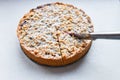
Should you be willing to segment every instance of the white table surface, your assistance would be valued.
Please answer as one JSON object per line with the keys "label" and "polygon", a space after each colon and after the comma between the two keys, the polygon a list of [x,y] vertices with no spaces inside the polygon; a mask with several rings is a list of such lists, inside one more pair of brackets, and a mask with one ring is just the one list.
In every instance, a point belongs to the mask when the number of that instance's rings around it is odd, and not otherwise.
{"label": "white table surface", "polygon": [[[94,41],[91,47],[91,48],[85,57],[73,64],[63,67],[50,67],[39,65],[33,62],[28,58],[26,57],[20,48],[18,38],[17,40],[16,31],[17,25],[21,17],[32,8],[33,8],[41,4],[52,2],[56,2],[56,0],[5,0],[0,0],[0,80],[120,80],[120,40],[114,40],[98,39]],[[92,18],[92,22],[94,23],[95,32],[108,32],[112,31],[117,32],[115,31],[120,32],[120,4],[119,0],[61,0],[60,2],[68,3],[72,4],[77,7],[82,9]]]}

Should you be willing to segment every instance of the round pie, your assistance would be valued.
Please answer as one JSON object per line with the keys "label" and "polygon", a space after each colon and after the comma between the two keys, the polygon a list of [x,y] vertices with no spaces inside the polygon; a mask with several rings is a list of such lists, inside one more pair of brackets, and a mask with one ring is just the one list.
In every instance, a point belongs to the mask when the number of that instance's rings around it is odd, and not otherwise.
{"label": "round pie", "polygon": [[90,17],[83,11],[82,10],[75,7],[73,5],[56,2],[54,3],[52,3],[39,6],[36,8],[32,9],[26,14],[23,17],[20,21],[18,25],[17,31],[17,35],[20,42],[20,45],[25,54],[31,59],[37,63],[52,66],[61,66],[69,64],[74,62],[79,59],[86,54],[89,49],[91,45],[92,40],[89,40],[79,39],[73,36],[71,36],[67,33],[79,33],[77,34],[85,33],[89,33],[93,32],[93,25],[92,25]]}

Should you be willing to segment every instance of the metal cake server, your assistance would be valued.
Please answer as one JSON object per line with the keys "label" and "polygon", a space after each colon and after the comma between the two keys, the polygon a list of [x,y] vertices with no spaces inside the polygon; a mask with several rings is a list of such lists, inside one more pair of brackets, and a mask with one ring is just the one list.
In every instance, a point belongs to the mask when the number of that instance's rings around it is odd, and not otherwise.
{"label": "metal cake server", "polygon": [[69,33],[69,35],[76,37],[80,39],[120,39],[120,32],[106,32],[108,33],[104,32],[100,32],[102,33],[83,33],[79,34],[75,33]]}

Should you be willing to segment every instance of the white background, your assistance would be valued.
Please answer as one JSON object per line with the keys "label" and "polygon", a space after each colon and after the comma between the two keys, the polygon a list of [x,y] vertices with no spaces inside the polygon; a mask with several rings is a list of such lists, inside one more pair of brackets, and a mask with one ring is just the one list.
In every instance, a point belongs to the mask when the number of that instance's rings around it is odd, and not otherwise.
{"label": "white background", "polygon": [[[35,63],[25,56],[21,49],[20,50],[19,42],[17,38],[16,33],[17,25],[21,17],[31,9],[37,7],[37,6],[45,3],[56,2],[55,0],[0,0],[0,80],[120,80],[120,40],[114,40],[98,39],[94,41],[91,47],[91,48],[85,57],[78,61],[73,64],[63,67],[51,67],[39,65]],[[91,18],[94,25],[95,31],[96,32],[120,32],[120,4],[119,0],[62,0],[58,2],[61,2],[68,3],[72,4],[77,7],[83,9]]]}

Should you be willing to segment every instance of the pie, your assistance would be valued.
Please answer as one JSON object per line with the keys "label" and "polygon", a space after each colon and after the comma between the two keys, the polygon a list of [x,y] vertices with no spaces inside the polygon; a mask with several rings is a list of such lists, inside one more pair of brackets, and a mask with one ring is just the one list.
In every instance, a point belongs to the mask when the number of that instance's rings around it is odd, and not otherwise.
{"label": "pie", "polygon": [[61,3],[60,2],[56,2],[54,3],[46,4],[39,6],[36,8],[32,9],[26,14],[22,17],[18,25],[17,32],[17,34],[20,44],[21,47],[24,52],[29,58],[38,63],[41,64],[52,66],[61,66],[69,64],[74,62],[78,60],[87,53],[91,45],[92,40],[89,40],[79,39],[73,36],[71,36],[67,33],[79,33],[77,34],[86,33],[90,33],[94,31],[93,26],[90,18],[84,11],[73,6],[73,5]]}

